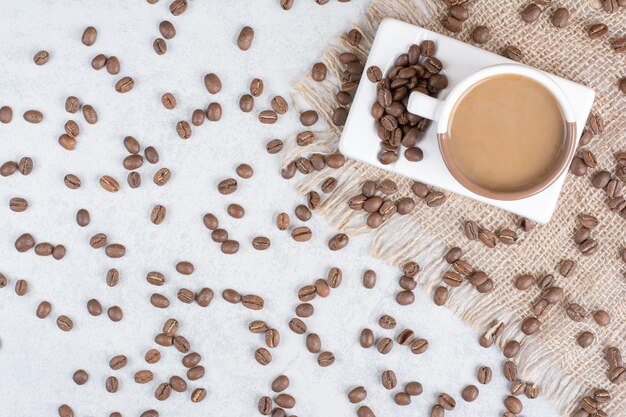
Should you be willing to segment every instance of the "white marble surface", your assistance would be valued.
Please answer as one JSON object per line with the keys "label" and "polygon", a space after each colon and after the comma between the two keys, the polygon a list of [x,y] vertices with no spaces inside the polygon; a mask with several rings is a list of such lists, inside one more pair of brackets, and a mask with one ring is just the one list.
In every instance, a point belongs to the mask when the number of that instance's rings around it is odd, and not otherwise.
{"label": "white marble surface", "polygon": [[[438,391],[450,392],[460,401],[453,415],[500,416],[507,386],[499,371],[503,358],[496,350],[479,348],[476,334],[446,309],[433,306],[428,293],[417,291],[414,305],[400,308],[394,300],[399,272],[368,257],[368,237],[354,238],[348,248],[335,254],[328,251],[326,241],[335,232],[317,216],[309,222],[315,236],[309,243],[297,244],[272,224],[278,211],[290,212],[301,202],[289,183],[278,178],[279,157],[266,154],[263,146],[270,138],[285,138],[298,127],[294,111],[272,126],[258,124],[255,111],[268,107],[273,94],[289,95],[290,87],[333,39],[362,14],[366,1],[318,6],[312,1],[298,0],[292,12],[283,12],[274,0],[190,1],[190,11],[172,19],[165,0],[151,7],[144,1],[0,1],[0,104],[14,107],[14,122],[0,126],[0,161],[31,155],[36,167],[31,175],[0,178],[0,270],[11,282],[0,294],[0,417],[53,416],[61,403],[71,404],[77,416],[106,416],[117,409],[125,416],[138,416],[143,409],[156,408],[163,416],[256,415],[257,398],[270,392],[270,381],[283,372],[293,381],[288,391],[298,399],[292,414],[302,416],[354,416],[356,407],[346,400],[348,389],[363,384],[370,393],[366,402],[380,416],[425,416]],[[184,375],[179,352],[162,347],[163,360],[151,367],[142,360],[165,319],[177,316],[193,349],[201,353],[207,376],[189,385],[208,389],[207,400],[195,405],[189,401],[191,389],[160,404],[152,395],[157,385],[174,374]],[[324,274],[331,265],[344,269],[344,284],[327,299],[314,301],[317,312],[307,324],[322,337],[324,348],[335,352],[338,361],[330,368],[318,368],[314,356],[305,350],[303,336],[293,334],[286,326],[297,303],[296,290]],[[360,328],[371,327],[378,335],[387,334],[375,324],[380,314],[389,313],[432,343],[426,354],[417,357],[398,346],[387,356],[357,346]],[[217,293],[228,287],[266,297],[266,308],[258,313],[215,299],[208,309],[180,303],[174,295],[181,286],[196,289],[208,285]],[[77,117],[82,129],[77,150],[68,153],[55,142],[69,116],[63,109],[64,97],[73,94],[96,108],[101,120],[92,127]],[[160,150],[161,163],[140,168],[144,184],[134,191],[125,184],[123,136],[132,135]],[[223,103],[223,121],[194,129],[193,137],[184,143],[174,134],[174,123],[214,100]],[[253,360],[253,351],[264,343],[261,336],[249,333],[246,326],[251,319],[264,319],[281,331],[282,340],[269,367],[262,367]],[[404,408],[397,407],[379,381],[383,369],[394,369],[401,383],[415,379],[423,383],[426,392]],[[202,213],[214,211],[243,247],[235,257],[222,255],[201,223]],[[132,75],[138,84],[130,94],[120,95],[112,88],[117,78],[91,69],[88,63],[97,52],[120,57],[121,75]],[[69,254],[61,261],[15,252],[14,239],[28,231],[38,240],[66,244]],[[234,174],[234,167],[243,161],[255,166],[255,177],[241,182],[238,193],[222,197],[215,188],[218,181]],[[482,388],[479,399],[470,405],[460,400],[460,389],[475,381],[476,367],[486,364],[494,369],[494,382]],[[114,261],[88,246],[89,237],[99,231],[127,246],[127,256]],[[265,79],[266,89],[252,114],[242,115],[236,104],[253,76]],[[157,57],[150,46],[163,18],[171,19],[179,30],[166,55]],[[105,306],[120,305],[126,313],[123,322],[88,316],[85,302],[95,296]],[[257,30],[253,49],[243,54],[234,45],[238,30],[247,23]],[[558,413],[542,398],[524,402],[524,415],[550,417]],[[222,76],[224,90],[211,98],[203,87],[202,76],[211,70]],[[159,188],[149,181],[158,166],[168,166],[174,173],[169,185]],[[124,183],[121,191],[113,195],[102,190],[96,180],[107,173]],[[150,208],[158,202],[168,207],[167,220],[160,227],[149,223]],[[98,42],[88,49],[78,41],[85,25],[94,25],[99,30]],[[171,298],[172,304],[168,310],[155,310],[147,300],[155,289]],[[365,268],[374,268],[380,277],[375,290],[365,290],[359,282]],[[20,115],[29,108],[42,109],[46,118],[40,125],[25,124]],[[230,201],[243,204],[248,212],[242,220],[227,219],[225,208]],[[144,277],[149,270],[163,271],[169,282],[161,288],[149,286]],[[253,251],[248,242],[257,234],[272,238],[272,247],[266,252]],[[10,212],[7,200],[16,196],[27,198],[32,206],[24,213]],[[194,262],[197,272],[186,278],[175,273],[174,264],[181,259]],[[174,112],[163,109],[158,98],[167,90],[178,97],[179,107]],[[145,385],[134,384],[132,375],[141,368],[155,371],[155,381]],[[74,318],[75,330],[63,334],[53,322],[60,313]],[[117,353],[129,356],[129,366],[116,372],[108,369],[108,360]],[[72,172],[80,176],[84,186],[75,192],[63,186],[63,175]],[[93,220],[87,228],[79,228],[73,219],[78,208],[88,208]],[[44,299],[53,303],[53,313],[45,320],[35,318],[35,306]],[[103,277],[110,266],[121,270],[121,284],[107,288]],[[79,367],[88,370],[91,380],[84,386],[75,386],[70,376]],[[31,58],[40,48],[52,52],[49,64],[37,68]],[[20,277],[30,281],[29,294],[18,298],[12,288]],[[117,394],[106,393],[103,382],[109,374],[121,379]]]}

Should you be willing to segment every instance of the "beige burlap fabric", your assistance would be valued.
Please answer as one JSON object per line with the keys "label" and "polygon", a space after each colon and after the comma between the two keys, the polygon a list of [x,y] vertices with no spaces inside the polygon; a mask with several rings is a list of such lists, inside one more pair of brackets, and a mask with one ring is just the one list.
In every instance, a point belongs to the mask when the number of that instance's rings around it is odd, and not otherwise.
{"label": "beige burlap fabric", "polygon": [[[492,230],[515,227],[516,216],[456,195],[450,195],[442,208],[428,208],[422,201],[410,216],[395,216],[374,232],[364,225],[365,215],[348,209],[347,200],[360,192],[361,183],[368,179],[393,178],[400,186],[401,195],[411,195],[409,180],[354,161],[349,161],[341,170],[312,173],[298,183],[299,190],[304,193],[317,188],[326,177],[333,175],[339,182],[338,188],[324,197],[319,211],[335,226],[351,234],[370,233],[373,239],[372,250],[374,255],[394,265],[400,265],[409,260],[418,260],[423,269],[418,278],[424,289],[431,291],[441,283],[441,276],[447,267],[441,257],[450,246],[461,245],[472,264],[489,274],[495,282],[494,292],[482,296],[468,284],[452,290],[447,306],[480,332],[484,331],[494,319],[504,321],[506,329],[498,344],[514,338],[522,343],[522,349],[516,360],[524,380],[537,382],[563,415],[571,414],[580,398],[596,387],[607,388],[614,399],[605,409],[611,416],[626,415],[626,384],[616,385],[608,381],[604,351],[607,346],[616,346],[626,351],[626,266],[619,258],[619,250],[626,246],[626,219],[608,210],[604,192],[590,187],[590,178],[595,170],[580,178],[569,175],[552,222],[524,234],[517,244],[489,249],[478,242],[470,242],[463,236],[462,225],[465,220],[473,220]],[[446,6],[439,0],[374,0],[357,28],[365,37],[358,47],[351,46],[344,36],[328,49],[323,58],[331,76],[324,83],[316,83],[308,75],[295,86],[294,100],[300,107],[316,109],[327,126],[325,130],[316,132],[317,142],[304,148],[296,146],[293,139],[286,146],[285,163],[314,152],[329,153],[336,150],[341,131],[331,123],[332,110],[338,106],[334,98],[343,68],[336,59],[339,52],[350,51],[365,60],[379,22],[385,17],[393,17],[470,42],[470,30],[479,24],[491,27],[492,39],[483,48],[497,53],[511,43],[524,52],[524,63],[592,87],[598,95],[593,110],[605,119],[605,132],[594,139],[588,147],[598,158],[598,168],[614,172],[616,165],[614,154],[619,150],[626,150],[626,97],[617,89],[617,81],[626,74],[626,56],[610,49],[609,40],[626,34],[626,10],[607,15],[596,0],[561,0],[545,8],[542,17],[533,25],[523,24],[518,14],[529,0],[476,0],[470,5],[471,15],[461,34],[451,35],[439,23]],[[524,293],[515,289],[512,281],[523,272],[541,276],[552,273],[565,292],[565,301],[553,308],[542,323],[542,330],[538,335],[526,336],[519,330],[520,320],[532,314],[531,305],[541,297],[541,291],[534,287]],[[594,235],[600,246],[598,252],[588,257],[581,256],[572,239],[579,213],[591,213],[599,218],[600,224]],[[589,315],[580,323],[569,320],[564,310],[570,301],[580,304],[590,312],[601,308],[611,313],[612,324],[601,329]],[[569,25],[562,30],[550,25],[550,17],[556,6],[565,6],[573,13]],[[610,28],[607,37],[590,41],[584,29],[591,23],[604,22]],[[567,279],[555,271],[560,261],[567,258],[579,262],[575,274]],[[582,330],[589,330],[597,336],[591,348],[583,349],[576,344],[576,337]]]}

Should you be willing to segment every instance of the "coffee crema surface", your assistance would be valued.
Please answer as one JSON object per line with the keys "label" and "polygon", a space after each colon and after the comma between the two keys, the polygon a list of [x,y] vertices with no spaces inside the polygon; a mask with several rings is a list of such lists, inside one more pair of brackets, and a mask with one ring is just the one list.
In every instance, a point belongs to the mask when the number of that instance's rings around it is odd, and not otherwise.
{"label": "coffee crema surface", "polygon": [[457,102],[451,114],[448,130],[448,145],[450,153],[458,168],[471,182],[488,190],[499,192],[513,192],[531,188],[546,178],[556,166],[563,152],[566,133],[565,121],[560,105],[552,93],[540,83],[528,77],[510,74],[505,74],[487,78],[470,87]]}

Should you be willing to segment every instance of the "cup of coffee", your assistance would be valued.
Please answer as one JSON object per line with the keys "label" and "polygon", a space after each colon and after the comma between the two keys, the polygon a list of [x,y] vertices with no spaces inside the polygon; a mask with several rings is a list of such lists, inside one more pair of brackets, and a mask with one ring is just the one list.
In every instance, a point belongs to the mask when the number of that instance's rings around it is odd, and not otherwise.
{"label": "cup of coffee", "polygon": [[531,196],[547,188],[567,169],[576,149],[576,124],[572,106],[559,86],[546,73],[518,64],[499,64],[480,70],[456,85],[444,100],[440,100],[419,92],[412,92],[407,106],[408,112],[436,121],[439,147],[448,170],[461,185],[478,195],[499,200],[516,200]]}

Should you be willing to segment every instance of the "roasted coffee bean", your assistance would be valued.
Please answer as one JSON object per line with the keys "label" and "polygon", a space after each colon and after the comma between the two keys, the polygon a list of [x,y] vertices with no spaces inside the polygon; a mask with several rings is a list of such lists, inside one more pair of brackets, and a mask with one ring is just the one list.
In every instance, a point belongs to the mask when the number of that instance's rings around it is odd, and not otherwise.
{"label": "roasted coffee bean", "polygon": [[513,362],[509,360],[504,363],[503,368],[503,372],[504,376],[507,381],[512,381],[516,379],[517,377],[517,368],[514,362]]}
{"label": "roasted coffee bean", "polygon": [[274,112],[281,115],[287,113],[289,108],[287,101],[282,97],[282,96],[278,95],[274,97],[273,97],[271,101],[271,106]]}
{"label": "roasted coffee bean", "polygon": [[99,316],[102,312],[102,307],[100,303],[97,299],[90,299],[87,303],[87,309],[90,315],[95,316]]}
{"label": "roasted coffee bean", "polygon": [[153,42],[153,48],[157,55],[162,55],[166,53],[167,51],[167,45],[166,41],[162,38],[156,38]]}
{"label": "roasted coffee bean", "polygon": [[611,175],[608,171],[602,170],[601,170],[594,174],[594,175],[591,180],[591,182],[594,188],[600,189],[604,189],[607,185],[608,183],[611,179]]}
{"label": "roasted coffee bean", "polygon": [[234,193],[237,189],[238,185],[237,180],[233,178],[229,178],[222,181],[218,184],[217,188],[220,194],[227,195]]}
{"label": "roasted coffee bean", "polygon": [[241,302],[242,298],[242,297],[236,290],[230,289],[226,289],[222,292],[222,296],[224,300],[230,303],[235,304]]}
{"label": "roasted coffee bean", "polygon": [[160,361],[161,356],[160,352],[156,349],[149,349],[144,356],[145,361],[150,364],[154,364]]}
{"label": "roasted coffee bean", "polygon": [[223,241],[221,245],[220,246],[221,251],[225,254],[234,254],[238,252],[239,248],[239,244],[237,241],[228,239],[228,240]]}
{"label": "roasted coffee bean", "polygon": [[292,331],[297,334],[303,334],[307,331],[307,327],[305,323],[301,320],[298,318],[292,318],[289,323],[289,326]]}
{"label": "roasted coffee bean", "polygon": [[172,389],[170,385],[166,383],[162,383],[157,386],[157,387],[154,394],[156,399],[160,401],[163,401],[169,398],[171,394]]}
{"label": "roasted coffee bean", "polygon": [[69,150],[74,150],[77,143],[77,140],[72,136],[67,134],[63,134],[59,136],[58,141],[59,145],[63,147],[64,149]]}
{"label": "roasted coffee bean", "polygon": [[27,251],[34,247],[35,245],[35,241],[32,235],[28,233],[27,233],[20,235],[16,240],[14,245],[17,250],[17,251],[22,253]]}
{"label": "roasted coffee bean", "polygon": [[254,310],[259,310],[263,309],[264,305],[264,301],[262,297],[255,295],[244,295],[241,300],[242,304],[247,308]]}
{"label": "roasted coffee bean", "polygon": [[215,229],[211,234],[211,237],[214,242],[221,243],[225,242],[228,238],[228,233],[226,230],[218,228],[219,229]]}
{"label": "roasted coffee bean", "polygon": [[452,287],[459,287],[462,283],[462,277],[457,273],[453,271],[448,271],[443,275],[442,279],[445,283]]}
{"label": "roasted coffee bean", "polygon": [[381,69],[377,66],[370,66],[367,70],[366,75],[367,73],[367,77],[371,82],[375,83],[378,83],[383,77],[383,75]]}
{"label": "roasted coffee bean", "polygon": [[92,26],[87,26],[83,32],[81,39],[82,43],[87,46],[91,46],[96,42],[97,36],[97,29]]}
{"label": "roasted coffee bean", "polygon": [[425,339],[419,338],[415,340],[414,340],[410,347],[412,353],[415,354],[421,354],[427,351],[429,346],[429,342]]}
{"label": "roasted coffee bean", "polygon": [[595,340],[595,336],[591,332],[587,331],[584,331],[579,334],[577,338],[577,342],[580,347],[585,348],[589,347],[594,341]]}
{"label": "roasted coffee bean", "polygon": [[119,355],[112,357],[109,361],[109,365],[112,370],[118,370],[123,368],[127,365],[128,361],[127,357],[124,355]]}
{"label": "roasted coffee bean", "polygon": [[127,177],[127,181],[130,187],[134,189],[139,187],[141,184],[141,177],[139,173],[135,172],[130,172]]}
{"label": "roasted coffee bean", "polygon": [[220,120],[222,117],[222,105],[216,102],[214,102],[209,104],[206,111],[207,119],[212,122],[216,122]]}
{"label": "roasted coffee bean", "polygon": [[405,291],[407,290],[399,292],[396,296],[396,302],[400,305],[404,306],[412,304],[415,300],[415,296],[413,292],[411,291]]}
{"label": "roasted coffee bean", "polygon": [[101,177],[99,181],[100,185],[107,191],[112,192],[116,192],[120,190],[120,184],[113,178],[110,176],[106,175],[102,177]]}
{"label": "roasted coffee bean", "polygon": [[201,358],[200,354],[196,353],[195,351],[184,356],[182,360],[182,364],[187,368],[192,368],[198,365],[201,360]]}
{"label": "roasted coffee bean", "polygon": [[522,321],[521,325],[521,329],[523,333],[527,335],[531,335],[534,334],[540,330],[540,324],[539,320],[535,317],[528,317]]}
{"label": "roasted coffee bean", "polygon": [[91,63],[91,67],[96,70],[100,70],[106,66],[107,58],[104,54],[98,54],[92,59]]}
{"label": "roasted coffee bean", "polygon": [[83,385],[88,381],[89,377],[88,373],[84,370],[82,369],[78,369],[80,370],[75,371],[72,378],[74,382],[78,385]]}
{"label": "roasted coffee bean", "polygon": [[[140,145],[138,141],[134,137],[130,136],[126,136],[123,141],[125,147],[128,152],[134,155],[138,154],[140,150]],[[147,147],[145,151],[146,157],[148,159],[148,154],[157,151],[152,147],[148,147],[152,150],[149,152]],[[154,163],[150,159],[149,162]],[[158,153],[157,155],[157,162],[158,160]]]}
{"label": "roasted coffee bean", "polygon": [[239,101],[239,107],[242,112],[248,113],[252,111],[254,106],[254,99],[251,95],[247,94],[243,94],[245,95],[242,95]]}
{"label": "roasted coffee bean", "polygon": [[444,28],[453,33],[458,33],[461,31],[462,27],[462,22],[458,20],[454,17],[450,15],[447,15],[442,18],[441,23]]}
{"label": "roasted coffee bean", "polygon": [[51,255],[54,247],[52,244],[45,242],[41,242],[43,243],[38,243],[35,247],[35,253],[40,256],[47,256]]}
{"label": "roasted coffee bean", "polygon": [[[126,76],[117,81],[115,85],[115,90],[119,93],[126,93],[132,90],[134,87],[135,82],[133,78],[131,77]],[[110,62],[107,62],[107,66],[108,64]]]}
{"label": "roasted coffee bean", "polygon": [[484,385],[488,384],[491,382],[492,376],[492,371],[490,367],[484,366],[482,366],[478,369],[477,374],[477,378],[478,382]]}
{"label": "roasted coffee bean", "polygon": [[23,198],[15,197],[16,198],[11,198],[9,202],[9,207],[12,211],[17,212],[21,212],[25,211],[28,207],[28,202],[27,200]]}
{"label": "roasted coffee bean", "polygon": [[64,245],[55,245],[52,252],[52,256],[55,260],[59,260],[65,257],[67,251]]}
{"label": "roasted coffee bean", "polygon": [[234,204],[229,204],[227,208],[227,213],[232,217],[236,219],[241,219],[245,214],[245,210],[241,205],[232,203]]}
{"label": "roasted coffee bean", "polygon": [[331,365],[335,362],[335,357],[333,353],[328,351],[326,351],[320,353],[317,358],[318,365],[321,367],[327,367]]}
{"label": "roasted coffee bean", "polygon": [[572,276],[575,270],[577,265],[576,261],[574,261],[569,259],[565,259],[560,262],[559,269],[559,273],[564,277],[568,277]]}
{"label": "roasted coffee bean", "polygon": [[119,383],[117,378],[113,376],[111,376],[106,379],[105,384],[105,389],[110,393],[115,393],[118,391],[119,387]]}
{"label": "roasted coffee bean", "polygon": [[167,212],[167,210],[164,206],[160,205],[155,205],[152,210],[151,213],[150,218],[152,223],[156,225],[157,225],[161,224],[164,220],[166,216]]}
{"label": "roasted coffee bean", "polygon": [[311,239],[312,235],[312,234],[311,230],[307,227],[297,227],[292,230],[291,235],[294,240],[298,242],[305,242]]}
{"label": "roasted coffee bean", "polygon": [[252,44],[254,37],[254,31],[250,26],[246,26],[241,29],[237,39],[237,44],[240,50],[245,51],[249,50]]}
{"label": "roasted coffee bean", "polygon": [[553,25],[558,28],[562,28],[566,26],[569,22],[570,14],[569,10],[563,7],[559,7],[553,13],[551,21]]}
{"label": "roasted coffee bean", "polygon": [[390,370],[386,370],[382,372],[381,377],[381,382],[383,386],[384,387],[388,390],[390,390],[396,387],[397,383],[397,379],[394,371]]}
{"label": "roasted coffee bean", "polygon": [[188,369],[186,374],[188,380],[193,381],[200,379],[205,376],[205,369],[203,366],[197,365],[199,366],[194,366],[189,369]]}
{"label": "roasted coffee bean", "polygon": [[140,384],[144,384],[152,381],[154,377],[154,375],[151,371],[147,370],[140,370],[134,374],[134,379],[136,383]]}
{"label": "roasted coffee bean", "polygon": [[160,345],[165,347],[172,346],[173,342],[173,337],[174,336],[163,333],[159,334],[155,337],[155,342]]}
{"label": "roasted coffee bean", "polygon": [[267,349],[263,348],[259,348],[255,351],[254,356],[257,362],[262,365],[267,365],[272,361],[272,357],[270,353]]}
{"label": "roasted coffee bean", "polygon": [[192,118],[191,118],[193,126],[200,126],[204,123],[205,119],[205,111],[201,109],[195,109],[192,113]]}
{"label": "roasted coffee bean", "polygon": [[122,309],[118,306],[112,306],[107,310],[107,314],[110,320],[114,322],[118,322],[122,320],[123,318],[123,313]]}
{"label": "roasted coffee bean", "polygon": [[502,55],[512,60],[519,62],[524,58],[522,51],[517,47],[512,45],[508,45],[503,51]]}
{"label": "roasted coffee bean", "polygon": [[314,80],[318,82],[324,81],[326,79],[327,73],[327,68],[325,64],[321,63],[317,63],[315,64],[314,64],[311,71],[311,75],[313,79]]}
{"label": "roasted coffee bean", "polygon": [[373,346],[375,341],[373,332],[369,329],[363,329],[360,334],[360,343],[361,347],[365,348],[369,348]]}
{"label": "roasted coffee bean", "polygon": [[186,288],[182,288],[178,290],[177,294],[177,298],[182,302],[187,304],[191,304],[194,301],[195,295],[192,291]]}
{"label": "roasted coffee bean", "polygon": [[107,235],[103,233],[99,233],[94,235],[90,238],[90,244],[92,248],[97,249],[101,248],[106,246],[108,241]]}
{"label": "roasted coffee bean", "polygon": [[604,131],[604,123],[603,119],[600,115],[596,114],[591,114],[589,117],[588,122],[587,122],[590,129],[594,135],[599,135],[603,133]]}
{"label": "roasted coffee bean", "polygon": [[6,124],[10,123],[12,119],[13,115],[13,112],[11,107],[7,106],[4,106],[0,107],[0,122]]}
{"label": "roasted coffee bean", "polygon": [[594,389],[593,396],[594,400],[599,404],[605,404],[611,401],[611,397],[610,393],[607,390],[603,389]]}
{"label": "roasted coffee bean", "polygon": [[173,337],[172,344],[179,352],[183,353],[187,353],[190,349],[190,345],[186,338],[182,336],[178,335]]}
{"label": "roasted coffee bean", "polygon": [[312,353],[319,353],[321,350],[321,340],[319,336],[317,334],[313,333],[309,333],[306,337],[306,346],[308,351]]}
{"label": "roasted coffee bean", "polygon": [[146,279],[150,284],[157,286],[161,286],[165,284],[165,278],[163,274],[159,272],[155,271],[152,271],[147,274]]}
{"label": "roasted coffee bean", "polygon": [[610,370],[609,371],[607,375],[610,382],[614,384],[620,384],[626,381],[626,369],[622,366],[620,367],[616,367]]}
{"label": "roasted coffee bean", "polygon": [[335,251],[340,250],[344,248],[348,245],[349,241],[349,239],[347,235],[342,233],[340,233],[335,235],[328,241],[328,246],[331,251]]}
{"label": "roasted coffee bean", "polygon": [[514,414],[518,414],[522,412],[523,408],[521,401],[517,398],[513,396],[509,396],[505,398],[504,403],[505,407],[512,413]]}
{"label": "roasted coffee bean", "polygon": [[308,127],[313,125],[317,122],[319,118],[318,113],[314,110],[307,110],[309,111],[305,111],[300,114],[300,121],[302,125]]}
{"label": "roasted coffee bean", "polygon": [[261,123],[266,124],[273,124],[277,121],[278,117],[277,113],[275,111],[271,110],[265,110],[261,112],[260,111],[258,118]]}
{"label": "roasted coffee bean", "polygon": [[472,40],[476,43],[480,44],[484,44],[490,40],[491,36],[490,29],[485,26],[477,26],[472,32],[471,37],[472,35]]}
{"label": "roasted coffee bean", "polygon": [[611,46],[615,52],[622,53],[626,52],[626,37],[621,37],[623,38],[617,38],[611,41]]}
{"label": "roasted coffee bean", "polygon": [[41,50],[34,55],[33,60],[34,61],[36,65],[40,66],[44,65],[49,61],[50,55],[48,51],[42,50]]}
{"label": "roasted coffee bean", "polygon": [[438,404],[442,407],[447,410],[452,410],[456,407],[456,402],[453,397],[446,393],[442,393],[438,395],[437,400]]}
{"label": "roasted coffee bean", "polygon": [[551,274],[547,274],[541,278],[537,281],[537,285],[540,289],[545,290],[546,290],[554,284],[555,280],[553,275]]}
{"label": "roasted coffee bean", "polygon": [[33,160],[29,157],[22,157],[19,162],[17,168],[20,173],[25,176],[29,175],[33,170]]}
{"label": "roasted coffee bean", "polygon": [[570,303],[567,308],[566,311],[567,316],[572,320],[576,322],[580,322],[583,321],[587,314],[586,310],[581,306],[578,304],[574,303]]}
{"label": "roasted coffee bean", "polygon": [[447,288],[442,286],[438,286],[435,290],[434,295],[434,303],[439,306],[440,306],[444,305],[447,301],[449,296],[449,292]]}
{"label": "roasted coffee bean", "polygon": [[175,16],[178,16],[184,13],[187,9],[188,5],[187,0],[175,0],[170,4],[169,9],[170,13]]}
{"label": "roasted coffee bean", "polygon": [[105,253],[108,257],[113,258],[120,258],[124,256],[125,254],[125,247],[120,244],[114,243],[105,247]]}
{"label": "roasted coffee bean", "polygon": [[596,322],[599,326],[604,327],[610,324],[611,321],[610,316],[606,311],[602,310],[598,310],[594,312],[593,317]]}
{"label": "roasted coffee bean", "polygon": [[58,411],[59,417],[74,417],[74,413],[71,407],[66,404],[64,404],[58,407]]}
{"label": "roasted coffee bean", "polygon": [[377,275],[375,271],[367,269],[364,273],[362,278],[363,286],[368,289],[372,289],[376,285]]}
{"label": "roasted coffee bean", "polygon": [[543,297],[546,301],[547,301],[552,304],[555,304],[559,302],[563,299],[563,289],[559,287],[550,287],[545,290]]}
{"label": "roasted coffee bean", "polygon": [[[192,133],[191,127],[187,121],[182,120],[178,122],[177,123],[175,128],[179,137],[184,140],[189,139]],[[209,121],[211,117],[209,115]]]}
{"label": "roasted coffee bean", "polygon": [[251,333],[264,333],[269,330],[269,328],[267,324],[263,321],[259,320],[255,320],[250,323],[248,327]]}
{"label": "roasted coffee bean", "polygon": [[463,399],[467,402],[471,402],[476,400],[479,394],[479,389],[474,385],[468,385],[462,390],[461,395]]}
{"label": "roasted coffee bean", "polygon": [[166,20],[159,23],[159,30],[161,34],[164,38],[168,40],[174,38],[176,34],[176,30],[173,24]]}
{"label": "roasted coffee bean", "polygon": [[512,358],[516,356],[519,352],[521,347],[519,342],[515,341],[516,340],[511,340],[506,343],[503,349],[503,353],[506,358]]}
{"label": "roasted coffee bean", "polygon": [[51,304],[47,301],[42,301],[38,306],[36,310],[36,316],[41,319],[45,318],[51,313],[52,309],[52,308]]}
{"label": "roasted coffee bean", "polygon": [[220,92],[222,88],[222,83],[219,77],[219,76],[214,73],[209,73],[204,76],[204,83],[207,90],[210,94],[216,94]]}
{"label": "roasted coffee bean", "polygon": [[67,332],[71,330],[72,330],[74,325],[72,320],[68,317],[64,315],[60,315],[62,316],[57,317],[56,322],[57,326],[63,331]]}
{"label": "roasted coffee bean", "polygon": [[530,3],[529,5],[525,7],[521,13],[522,20],[526,23],[532,23],[536,21],[540,16],[542,12],[541,8],[534,3]]}
{"label": "roasted coffee bean", "polygon": [[361,402],[365,400],[367,396],[367,390],[362,386],[358,386],[350,391],[348,394],[348,398],[351,403],[355,404]]}
{"label": "roasted coffee bean", "polygon": [[83,116],[87,123],[91,124],[95,124],[98,120],[98,116],[96,110],[91,105],[87,104],[85,104],[82,108]]}
{"label": "roasted coffee bean", "polygon": [[587,256],[589,256],[597,252],[598,246],[597,242],[593,239],[589,239],[580,244],[579,249],[582,255]]}
{"label": "roasted coffee bean", "polygon": [[157,308],[165,308],[169,307],[170,303],[168,298],[162,294],[154,293],[150,296],[150,301],[153,306]]}

